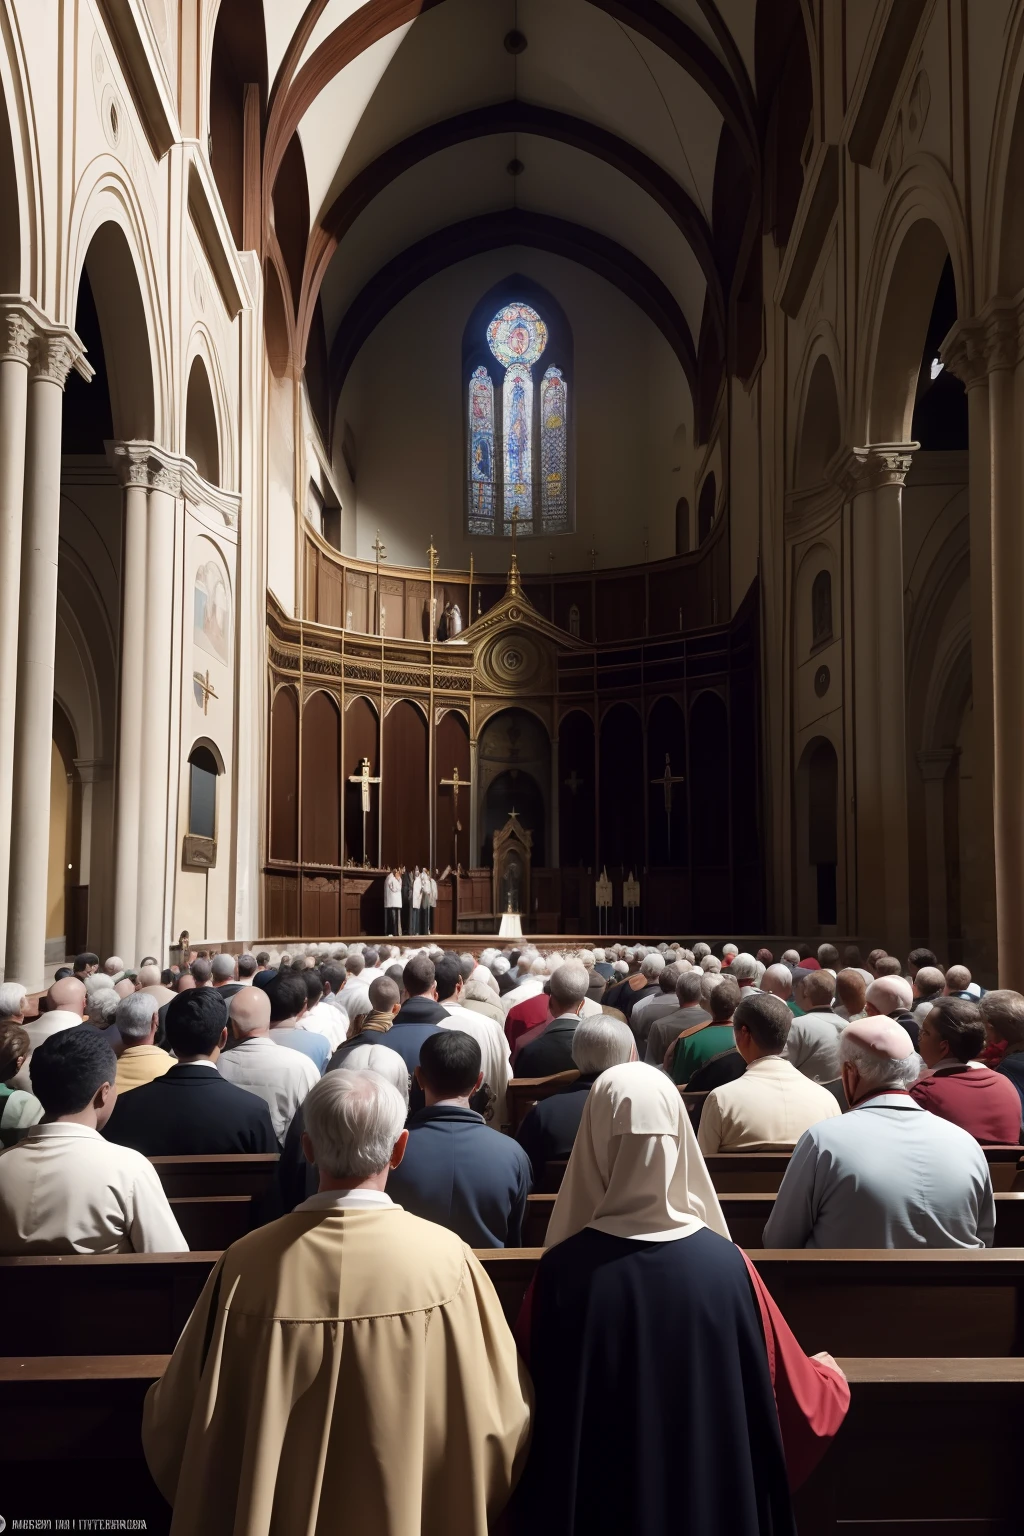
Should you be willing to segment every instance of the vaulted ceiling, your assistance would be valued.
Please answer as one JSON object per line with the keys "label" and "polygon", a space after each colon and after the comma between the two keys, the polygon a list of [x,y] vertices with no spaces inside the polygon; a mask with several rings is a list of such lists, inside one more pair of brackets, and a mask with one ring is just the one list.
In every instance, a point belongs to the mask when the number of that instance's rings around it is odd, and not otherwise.
{"label": "vaulted ceiling", "polygon": [[[597,270],[637,300],[669,339],[695,392],[703,351],[726,363],[731,298],[760,234],[764,117],[754,92],[758,71],[779,74],[785,36],[800,19],[799,0],[760,0],[772,17],[758,21],[756,0],[306,0],[264,0],[269,97],[264,122],[263,193],[268,245],[295,304],[294,347],[304,357],[319,297],[334,396],[359,347],[382,316],[416,283],[467,254],[505,244],[530,244],[558,251]],[[294,186],[304,175],[308,200]]]}

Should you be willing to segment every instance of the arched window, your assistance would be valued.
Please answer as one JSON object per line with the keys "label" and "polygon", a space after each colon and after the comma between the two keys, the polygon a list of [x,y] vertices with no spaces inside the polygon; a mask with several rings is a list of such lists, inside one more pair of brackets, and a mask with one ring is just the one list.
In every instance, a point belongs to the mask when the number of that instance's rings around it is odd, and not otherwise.
{"label": "arched window", "polygon": [[216,835],[216,785],[219,769],[212,752],[206,747],[201,745],[194,748],[189,756],[190,778],[189,813],[189,835],[213,840]]}
{"label": "arched window", "polygon": [[572,532],[570,397],[572,350],[570,328],[556,305],[528,280],[513,278],[482,300],[468,323],[463,350],[467,416],[467,532],[472,535],[511,535],[514,514],[520,535]]}
{"label": "arched window", "polygon": [[816,647],[830,641],[833,637],[832,598],[832,587],[831,574],[826,568],[816,574],[812,587],[812,647]]}

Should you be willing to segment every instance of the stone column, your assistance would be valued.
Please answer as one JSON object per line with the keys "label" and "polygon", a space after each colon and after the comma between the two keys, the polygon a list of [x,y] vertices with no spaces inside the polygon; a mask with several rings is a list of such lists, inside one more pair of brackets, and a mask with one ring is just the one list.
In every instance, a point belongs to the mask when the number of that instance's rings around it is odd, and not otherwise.
{"label": "stone column", "polygon": [[967,386],[970,424],[970,505],[972,680],[975,726],[977,799],[991,795],[991,812],[979,802],[973,821],[986,840],[978,853],[992,866],[999,986],[1017,989],[1024,985],[1024,814],[1020,787],[1024,773],[1024,714],[1021,707],[1024,629],[1020,587],[1024,571],[1024,529],[1021,525],[1020,499],[1024,478],[1021,437],[1024,424],[1024,383],[1020,382],[1022,304],[996,296],[977,317],[958,323],[942,345],[942,360]]}
{"label": "stone column", "polygon": [[946,835],[945,788],[951,764],[958,754],[954,748],[939,748],[918,753],[917,762],[924,784],[928,905],[927,944],[941,957],[948,960],[948,880],[949,852]]}
{"label": "stone column", "polygon": [[894,953],[905,954],[909,943],[909,903],[904,653],[904,627],[901,492],[916,444],[875,444],[852,449],[840,468],[841,483],[850,505],[852,565],[853,664],[852,717],[855,724],[854,780],[857,874],[857,931],[872,943],[882,943]]}
{"label": "stone column", "polygon": [[[21,299],[0,299],[0,718],[10,731],[16,711],[20,570],[30,343],[35,333],[35,319]],[[3,949],[6,939],[13,777],[13,759],[9,735],[7,749],[0,751],[0,975],[3,970]]]}
{"label": "stone column", "polygon": [[179,488],[177,472],[169,460],[156,473],[149,493],[145,596],[145,654],[143,691],[146,726],[141,755],[138,884],[138,917],[136,933],[137,959],[150,953],[163,965],[169,942],[165,921],[169,801],[172,611],[176,500]]}
{"label": "stone column", "polygon": [[140,783],[145,706],[143,688],[146,599],[146,556],[149,484],[149,445],[129,442],[113,444],[109,453],[125,487],[124,558],[122,572],[122,608],[115,828],[114,951],[131,966],[137,961],[136,942],[139,854]]}
{"label": "stone column", "polygon": [[551,845],[548,851],[548,866],[557,870],[560,866],[560,795],[559,741],[557,727],[551,741],[551,814],[550,818],[551,838]]}
{"label": "stone column", "polygon": [[63,388],[71,368],[84,357],[80,341],[67,327],[52,327],[32,341],[27,416],[16,715],[14,735],[11,843],[5,974],[21,981],[30,992],[44,985],[52,725],[59,528]]}

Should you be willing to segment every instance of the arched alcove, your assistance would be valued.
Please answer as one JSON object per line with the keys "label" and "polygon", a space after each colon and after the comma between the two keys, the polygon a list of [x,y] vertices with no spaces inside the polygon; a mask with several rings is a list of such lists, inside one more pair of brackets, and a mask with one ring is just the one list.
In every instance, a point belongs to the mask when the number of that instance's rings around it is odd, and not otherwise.
{"label": "arched alcove", "polygon": [[18,185],[12,138],[5,100],[0,94],[0,208],[4,211],[0,222],[0,293],[18,294],[21,290],[21,235]]}
{"label": "arched alcove", "polygon": [[688,847],[685,720],[682,708],[674,699],[663,697],[655,703],[648,720],[648,805],[650,864],[654,867],[682,866],[688,862]]}
{"label": "arched alcove", "polygon": [[377,777],[380,771],[379,726],[377,711],[367,698],[360,694],[346,704],[344,727],[344,748],[342,766],[344,797],[344,863],[351,864],[376,863],[378,854],[379,785],[371,784],[369,790],[369,809],[364,819],[362,809],[362,788],[353,778],[359,776],[364,758],[368,761],[370,777]]}
{"label": "arched alcove", "polygon": [[303,711],[302,734],[302,860],[304,864],[339,865],[341,860],[340,847],[340,820],[341,798],[340,775],[340,711],[333,697],[321,689],[307,699]]}
{"label": "arched alcove", "polygon": [[675,525],[675,550],[677,555],[687,553],[690,548],[690,508],[688,498],[682,497],[676,502]]}
{"label": "arched alcove", "polygon": [[209,377],[205,363],[201,357],[195,356],[189,375],[186,408],[185,452],[195,463],[201,476],[212,485],[220,485],[220,455],[217,419]]}
{"label": "arched alcove", "polygon": [[922,355],[938,285],[950,252],[939,227],[928,218],[919,218],[906,231],[890,272],[883,309],[877,328],[869,410],[869,440],[873,442],[910,442]]}
{"label": "arched alcove", "polygon": [[427,865],[430,853],[428,774],[428,738],[426,717],[418,706],[407,700],[400,700],[389,709],[384,720],[384,837],[383,856],[386,867]]}
{"label": "arched alcove", "polygon": [[250,83],[258,87],[261,110],[265,108],[267,100],[267,57],[263,6],[253,6],[250,0],[221,0],[214,35],[211,63],[209,107],[209,149],[213,173],[236,245],[242,249],[245,188],[245,89]]}
{"label": "arched alcove", "polygon": [[269,843],[271,859],[295,863],[298,858],[298,830],[297,813],[298,791],[299,729],[298,703],[294,689],[287,686],[280,689],[274,697],[271,714],[270,747],[270,832]]}
{"label": "arched alcove", "polygon": [[725,768],[728,750],[728,717],[725,702],[719,694],[706,689],[695,700],[690,711],[690,788],[692,865],[696,871],[727,868],[729,861],[729,811],[730,807],[729,776]]}
{"label": "arched alcove", "polygon": [[[547,731],[536,715],[526,709],[510,708],[492,715],[480,733],[477,758],[480,783],[475,791],[482,810],[480,821],[480,863],[490,865],[493,856],[492,835],[504,826],[512,809],[518,812],[521,825],[533,835],[532,863],[535,868],[545,864],[548,841],[548,828],[551,749]],[[492,786],[499,778],[501,782],[492,794]]]}
{"label": "arched alcove", "polygon": [[602,718],[600,729],[599,861],[610,870],[639,873],[645,862],[644,829],[645,790],[643,780],[642,725],[639,713],[631,705],[620,703],[613,706]]}
{"label": "arched alcove", "polygon": [[777,246],[787,244],[803,186],[806,142],[810,128],[813,99],[813,82],[806,27],[800,0],[758,0],[755,24],[755,73],[758,99],[765,123],[765,229],[771,231]]}
{"label": "arched alcove", "polygon": [[560,863],[563,868],[580,867],[592,868],[595,861],[595,787],[594,783],[595,753],[594,724],[591,715],[575,709],[561,720],[559,731],[559,827]]}
{"label": "arched alcove", "polygon": [[796,777],[796,804],[797,824],[796,857],[797,920],[800,927],[812,932],[835,927],[838,922],[839,819],[838,814],[838,758],[832,742],[822,736],[809,742],[801,756]]}
{"label": "arched alcove", "polygon": [[454,710],[448,710],[438,724],[435,743],[436,819],[436,837],[435,856],[440,869],[450,862],[454,869],[460,862],[470,864],[469,824],[472,787],[459,790],[457,803],[453,785],[441,785],[441,780],[452,780],[456,774],[462,783],[468,785],[471,775],[471,764],[468,723],[465,716]]}
{"label": "arched alcove", "polygon": [[825,477],[825,468],[840,447],[841,431],[839,404],[834,373],[829,359],[822,353],[815,362],[807,385],[805,413],[798,441],[794,479],[795,489],[808,489],[821,483]]}
{"label": "arched alcove", "polygon": [[698,502],[698,545],[702,544],[710,533],[715,517],[717,489],[714,473],[710,473],[705,479],[701,487]]}
{"label": "arched alcove", "polygon": [[121,225],[109,221],[101,225],[92,238],[84,262],[102,340],[114,433],[119,439],[153,441],[156,432],[153,354],[147,316],[135,261]]}

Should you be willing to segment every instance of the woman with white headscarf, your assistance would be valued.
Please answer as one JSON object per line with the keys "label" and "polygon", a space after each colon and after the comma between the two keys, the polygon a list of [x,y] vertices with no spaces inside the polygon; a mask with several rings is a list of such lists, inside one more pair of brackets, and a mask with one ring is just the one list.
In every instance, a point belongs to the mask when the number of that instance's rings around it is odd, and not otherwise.
{"label": "woman with white headscarf", "polygon": [[794,1536],[790,1490],[808,1475],[842,1422],[850,1400],[845,1378],[828,1356],[808,1360],[741,1250],[729,1241],[724,1218],[677,1089],[654,1066],[630,1063],[606,1070],[593,1085],[548,1230],[547,1247],[519,1321],[519,1342],[533,1375],[536,1403],[530,1459],[516,1504],[517,1528],[534,1536],[678,1535],[681,1530],[744,1536]]}

